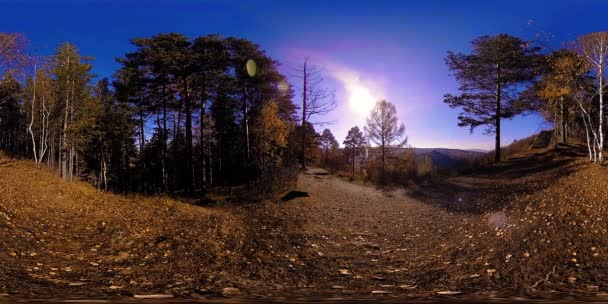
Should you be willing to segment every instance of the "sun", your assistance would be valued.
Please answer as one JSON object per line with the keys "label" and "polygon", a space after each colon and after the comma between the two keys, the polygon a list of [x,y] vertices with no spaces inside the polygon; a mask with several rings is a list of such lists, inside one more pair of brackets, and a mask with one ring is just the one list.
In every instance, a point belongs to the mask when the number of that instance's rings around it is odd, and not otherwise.
{"label": "sun", "polygon": [[349,91],[349,105],[352,111],[360,115],[367,116],[374,105],[376,101],[370,92],[370,90],[366,87],[356,84],[357,85],[352,85]]}

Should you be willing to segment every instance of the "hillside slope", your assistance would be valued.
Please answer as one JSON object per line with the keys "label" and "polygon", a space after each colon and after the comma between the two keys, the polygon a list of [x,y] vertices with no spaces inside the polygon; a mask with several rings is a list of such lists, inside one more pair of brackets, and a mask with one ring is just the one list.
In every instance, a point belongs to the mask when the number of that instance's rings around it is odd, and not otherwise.
{"label": "hillside slope", "polygon": [[571,295],[602,297],[608,290],[608,193],[608,168],[588,164],[581,146],[567,146],[552,150],[524,150],[514,158],[476,172],[416,188],[387,190],[345,181],[326,175],[301,174],[294,192],[280,201],[246,205],[200,207],[165,198],[122,196],[100,192],[83,183],[69,184],[27,162],[1,157],[0,165],[0,294],[8,293],[15,297],[88,297],[125,296],[160,293],[183,297],[213,297],[225,295],[260,297],[358,297],[430,298],[449,291],[461,297],[511,297],[516,296],[556,298]]}
{"label": "hillside slope", "polygon": [[[2,156],[0,160],[0,293],[13,293],[20,296],[49,297],[95,296],[146,293],[170,293],[176,295],[206,294],[250,280],[260,280],[270,269],[267,256],[273,247],[283,249],[284,237],[275,235],[274,229],[283,222],[272,217],[271,208],[264,209],[265,217],[259,216],[256,208],[224,206],[218,207],[200,207],[161,197],[120,196],[101,192],[85,183],[67,183],[51,173],[35,168],[31,162],[19,161]],[[268,284],[284,278],[280,272],[273,274]],[[250,221],[252,217],[260,220]]]}

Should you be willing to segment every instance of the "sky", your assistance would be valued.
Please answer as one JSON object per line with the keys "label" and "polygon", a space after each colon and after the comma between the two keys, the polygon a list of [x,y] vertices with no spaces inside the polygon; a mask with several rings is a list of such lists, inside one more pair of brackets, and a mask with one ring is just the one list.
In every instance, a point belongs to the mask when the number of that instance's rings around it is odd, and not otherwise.
{"label": "sky", "polygon": [[[184,0],[164,1],[100,1],[85,0],[75,1],[0,1],[0,32],[23,32],[30,41],[30,49],[41,55],[50,55],[64,40],[75,44],[82,54],[95,57],[93,72],[100,77],[110,77],[119,67],[115,60],[133,49],[129,39],[151,36],[163,32],[180,32],[192,38],[212,33],[250,39],[261,46],[268,55],[281,63],[280,71],[291,77],[307,56],[310,62],[323,70],[323,86],[335,91],[336,109],[324,117],[317,118],[316,122],[330,122],[316,127],[319,132],[329,127],[341,144],[351,126],[364,127],[368,110],[376,99],[385,99],[396,105],[399,118],[405,125],[409,143],[416,147],[439,147],[469,149],[493,149],[494,136],[484,135],[482,127],[470,134],[468,127],[457,127],[459,110],[450,108],[442,102],[444,93],[457,93],[458,84],[451,76],[444,62],[448,51],[469,52],[472,40],[478,36],[505,33],[529,40],[540,39],[552,48],[557,48],[585,33],[607,30],[608,0],[564,1],[458,1],[454,0],[400,1],[313,0],[207,1]],[[503,122],[502,145],[551,127],[535,113]],[[296,91],[302,86],[297,78],[288,77]]]}

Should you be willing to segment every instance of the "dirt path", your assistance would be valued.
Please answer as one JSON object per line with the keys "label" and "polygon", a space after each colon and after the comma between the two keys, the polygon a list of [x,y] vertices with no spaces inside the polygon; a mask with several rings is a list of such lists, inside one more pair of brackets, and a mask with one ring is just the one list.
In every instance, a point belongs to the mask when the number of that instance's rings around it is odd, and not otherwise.
{"label": "dirt path", "polygon": [[328,175],[301,174],[295,190],[299,195],[282,205],[290,217],[303,219],[304,224],[302,228],[308,245],[306,262],[315,264],[313,277],[318,289],[360,294],[401,293],[418,289],[428,291],[429,286],[437,291],[447,290],[454,285],[453,276],[447,274],[446,262],[457,264],[465,256],[452,256],[459,240],[468,242],[468,235],[457,235],[466,230],[470,223],[477,225],[485,221],[482,215],[451,212],[441,207],[421,202],[406,195],[403,190],[383,191],[367,186],[350,183]]}

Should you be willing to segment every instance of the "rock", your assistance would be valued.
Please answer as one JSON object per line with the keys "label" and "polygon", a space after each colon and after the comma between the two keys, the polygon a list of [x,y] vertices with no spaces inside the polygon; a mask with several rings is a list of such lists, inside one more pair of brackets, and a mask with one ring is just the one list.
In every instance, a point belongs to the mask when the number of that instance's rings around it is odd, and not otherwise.
{"label": "rock", "polygon": [[496,272],[496,269],[488,269],[485,271],[489,274],[492,274]]}
{"label": "rock", "polygon": [[568,278],[568,283],[570,284],[574,284],[576,281],[577,280],[576,277],[570,276]]}
{"label": "rock", "polygon": [[95,262],[89,262],[89,265],[94,266],[99,266],[99,264]]}
{"label": "rock", "polygon": [[114,290],[120,289],[124,288],[121,286],[117,286],[113,285],[108,288]]}
{"label": "rock", "polygon": [[345,289],[346,287],[338,285],[334,285],[333,287],[332,285],[332,289]]}
{"label": "rock", "polygon": [[82,286],[86,284],[82,282],[71,282],[73,283],[69,283],[68,286]]}
{"label": "rock", "polygon": [[379,290],[375,290],[370,293],[373,295],[389,294],[393,293],[391,291]]}
{"label": "rock", "polygon": [[404,289],[409,289],[409,290],[417,288],[417,285],[410,285],[404,284],[406,285],[402,285],[398,286],[399,288]]}
{"label": "rock", "polygon": [[171,298],[175,297],[171,294],[148,294],[144,295],[133,295],[134,298],[141,299],[162,299]]}
{"label": "rock", "polygon": [[222,294],[222,295],[227,296],[236,296],[240,294],[240,290],[237,288],[231,287],[227,287],[223,289]]}

